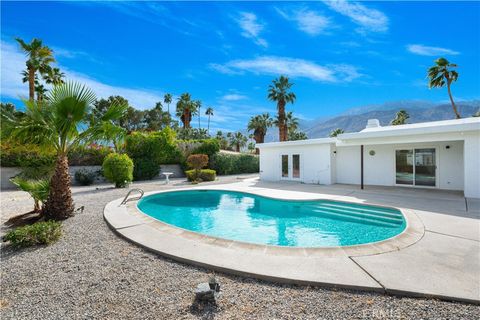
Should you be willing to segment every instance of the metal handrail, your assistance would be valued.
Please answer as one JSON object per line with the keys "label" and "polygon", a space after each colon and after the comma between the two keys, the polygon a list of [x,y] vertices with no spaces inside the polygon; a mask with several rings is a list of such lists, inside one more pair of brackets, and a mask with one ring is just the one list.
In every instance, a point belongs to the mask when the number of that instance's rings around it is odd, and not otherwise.
{"label": "metal handrail", "polygon": [[[144,193],[143,189],[135,188],[129,191],[123,200],[120,205],[124,205],[125,204],[129,201],[135,200],[139,200],[143,197]],[[133,191],[138,191],[140,194],[140,196],[136,198],[128,198]]]}

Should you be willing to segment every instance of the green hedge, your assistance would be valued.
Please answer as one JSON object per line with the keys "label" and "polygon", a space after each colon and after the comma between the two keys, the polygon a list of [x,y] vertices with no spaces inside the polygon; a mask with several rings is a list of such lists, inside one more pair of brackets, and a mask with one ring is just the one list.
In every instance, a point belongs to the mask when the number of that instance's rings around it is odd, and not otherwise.
{"label": "green hedge", "polygon": [[[200,181],[215,181],[216,178],[216,174],[215,170],[207,169],[204,169],[200,170]],[[185,173],[187,177],[188,181],[198,181],[195,170],[186,170]]]}
{"label": "green hedge", "polygon": [[171,128],[166,128],[158,132],[147,133],[135,132],[126,137],[126,152],[133,161],[134,165],[134,170],[133,174],[134,180],[147,180],[156,177],[159,173],[161,164],[174,164],[182,161],[182,155],[175,142],[175,133]]}
{"label": "green hedge", "polygon": [[218,175],[240,174],[245,173],[259,173],[259,160],[258,156],[251,155],[245,154],[234,154],[218,153],[211,158],[210,168],[216,171]]}
{"label": "green hedge", "polygon": [[[2,143],[0,149],[0,161],[2,167],[36,167],[34,168],[53,166],[55,162],[55,152],[52,150],[44,150],[35,145],[15,145],[6,143]],[[111,148],[94,145],[96,146],[78,147],[68,153],[69,166],[90,166],[101,165],[106,156],[112,152]]]}
{"label": "green hedge", "polygon": [[220,147],[219,143],[217,139],[211,138],[212,139],[201,140],[201,145],[196,148],[192,151],[192,154],[205,154],[210,158],[214,155],[220,151]]}

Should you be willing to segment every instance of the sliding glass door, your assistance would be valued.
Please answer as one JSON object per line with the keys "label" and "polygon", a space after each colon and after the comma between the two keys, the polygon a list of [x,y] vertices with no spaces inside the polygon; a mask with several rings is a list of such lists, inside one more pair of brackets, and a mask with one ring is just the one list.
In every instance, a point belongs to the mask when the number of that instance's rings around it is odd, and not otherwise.
{"label": "sliding glass door", "polygon": [[436,187],[436,153],[435,148],[419,148],[417,149],[410,149],[396,150],[395,158],[396,162],[396,184],[400,185],[423,186]]}

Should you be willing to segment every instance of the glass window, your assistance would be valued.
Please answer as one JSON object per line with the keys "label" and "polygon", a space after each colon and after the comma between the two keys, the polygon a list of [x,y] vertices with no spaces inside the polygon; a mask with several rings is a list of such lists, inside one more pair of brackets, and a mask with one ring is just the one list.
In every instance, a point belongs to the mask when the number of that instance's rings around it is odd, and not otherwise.
{"label": "glass window", "polygon": [[422,186],[436,186],[436,171],[435,148],[424,148],[422,149],[415,149],[415,185]]}
{"label": "glass window", "polygon": [[396,183],[399,184],[409,185],[413,185],[414,168],[413,167],[413,150],[396,150]]}
{"label": "glass window", "polygon": [[288,155],[282,155],[282,177],[287,177],[289,176],[288,163]]}

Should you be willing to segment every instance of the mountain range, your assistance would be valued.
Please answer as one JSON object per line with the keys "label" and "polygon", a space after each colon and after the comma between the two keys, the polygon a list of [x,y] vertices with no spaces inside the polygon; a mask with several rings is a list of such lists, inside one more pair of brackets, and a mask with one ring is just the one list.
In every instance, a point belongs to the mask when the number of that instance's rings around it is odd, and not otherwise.
{"label": "mountain range", "polygon": [[[378,119],[382,126],[389,125],[390,121],[395,118],[396,113],[400,110],[406,110],[410,117],[406,123],[414,123],[454,119],[454,114],[450,103],[440,103],[438,104],[426,101],[415,101],[403,101],[389,102],[378,105],[372,105],[354,108],[348,110],[340,115],[328,118],[320,118],[310,121],[300,121],[300,130],[305,132],[309,138],[319,138],[328,137],[331,131],[337,128],[341,128],[346,132],[357,132],[365,128],[368,119]],[[465,101],[458,102],[457,106],[462,117],[470,117],[480,110],[480,100]],[[273,127],[268,133],[265,140],[268,142],[274,141],[278,141],[278,132]]]}

